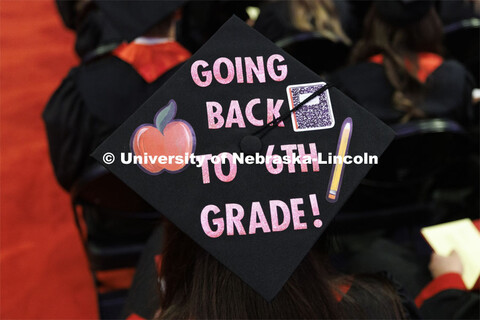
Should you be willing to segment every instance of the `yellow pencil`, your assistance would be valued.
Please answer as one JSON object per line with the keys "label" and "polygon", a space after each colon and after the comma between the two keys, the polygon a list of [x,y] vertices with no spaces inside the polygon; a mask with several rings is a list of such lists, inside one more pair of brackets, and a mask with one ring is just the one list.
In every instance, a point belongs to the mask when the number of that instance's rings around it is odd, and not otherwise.
{"label": "yellow pencil", "polygon": [[340,187],[344,169],[343,159],[347,153],[353,126],[352,121],[353,120],[349,117],[344,120],[341,130],[337,147],[337,156],[339,156],[342,161],[335,164],[331,174],[329,186],[327,196],[327,201],[332,202],[336,202],[338,198],[339,192]]}

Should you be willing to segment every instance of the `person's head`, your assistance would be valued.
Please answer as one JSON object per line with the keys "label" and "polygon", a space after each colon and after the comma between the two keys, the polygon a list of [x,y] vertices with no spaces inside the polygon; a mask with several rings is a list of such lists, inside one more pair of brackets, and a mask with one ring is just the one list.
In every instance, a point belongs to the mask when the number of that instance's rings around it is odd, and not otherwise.
{"label": "person's head", "polygon": [[105,19],[118,34],[123,41],[130,42],[141,36],[152,37],[175,37],[175,24],[177,20],[181,18],[181,9],[187,1],[183,0],[126,0],[112,1],[92,0],[104,15]]}
{"label": "person's head", "polygon": [[344,32],[341,25],[334,2],[330,0],[295,0],[290,2],[290,7],[292,23],[297,30],[305,32],[318,32],[328,39],[335,41],[341,41],[350,46],[351,41]]}
{"label": "person's head", "polygon": [[[442,48],[442,26],[441,21],[433,5],[425,7],[421,15],[410,13],[416,15],[415,19],[403,20],[392,22],[392,18],[386,15],[391,13],[396,14],[392,10],[386,12],[380,5],[387,5],[391,2],[379,3],[372,5],[364,20],[364,27],[362,37],[355,46],[352,52],[352,63],[362,62],[377,54],[382,54],[387,78],[394,88],[393,104],[397,109],[405,112],[404,122],[413,117],[420,118],[426,116],[418,107],[423,95],[423,85],[417,77],[417,54],[423,52],[441,54]],[[426,5],[427,2],[419,2],[419,5]],[[401,18],[408,17],[408,11]],[[400,2],[400,0],[392,1],[393,2]]]}
{"label": "person's head", "polygon": [[147,31],[143,36],[150,37],[164,37],[172,39],[176,39],[176,26],[177,22],[181,19],[182,15],[182,9],[180,8],[174,12],[163,19],[158,23]]}
{"label": "person's head", "polygon": [[223,319],[240,318],[245,319],[290,318],[358,318],[367,317],[373,309],[378,316],[401,318],[403,314],[399,299],[390,285],[377,279],[359,277],[357,283],[363,294],[358,298],[346,295],[339,304],[335,297],[342,294],[338,287],[352,281],[351,277],[341,276],[330,266],[327,250],[330,245],[326,236],[327,241],[318,241],[312,250],[307,255],[275,298],[269,303],[233,273],[221,264],[212,256],[198,246],[187,236],[171,224],[167,223],[165,233],[165,243],[160,274],[160,306],[157,319]]}
{"label": "person's head", "polygon": [[442,23],[434,7],[430,6],[424,15],[417,20],[393,23],[388,20],[390,18],[381,12],[374,3],[371,7],[365,18],[362,38],[360,39],[355,48],[353,58],[355,62],[362,61],[375,54],[388,52],[392,50],[399,55],[409,57],[414,54],[421,52],[430,52],[440,54],[442,49]]}

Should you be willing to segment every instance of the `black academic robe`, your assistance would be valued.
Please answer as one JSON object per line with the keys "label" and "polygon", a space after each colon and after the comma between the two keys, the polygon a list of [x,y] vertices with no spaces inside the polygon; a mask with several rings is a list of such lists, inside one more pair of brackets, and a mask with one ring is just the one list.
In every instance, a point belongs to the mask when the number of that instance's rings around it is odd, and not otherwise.
{"label": "black academic robe", "polygon": [[46,127],[51,159],[57,180],[64,189],[70,190],[74,183],[95,160],[88,155],[138,108],[177,70],[178,66],[169,70],[153,82],[147,83],[135,70],[132,66],[114,56],[108,56],[72,69],[52,96],[43,113],[43,117]]}
{"label": "black academic robe", "polygon": [[[471,99],[471,94],[474,86],[472,77],[460,63],[452,60],[446,60],[434,71],[428,76],[425,83],[426,89],[425,96],[419,108],[423,110],[429,118],[447,118],[468,126],[474,122],[473,109]],[[392,102],[392,96],[394,92],[394,88],[387,79],[383,65],[371,62],[363,62],[340,70],[330,76],[329,81],[339,89],[387,124],[394,124],[399,122],[404,113],[395,109]]]}
{"label": "black academic robe", "polygon": [[[478,319],[480,308],[480,296],[478,291],[467,291],[460,275],[447,274],[433,280],[428,269],[428,264],[430,260],[430,249],[424,241],[416,242],[417,247],[415,251],[387,240],[380,238],[371,243],[367,248],[356,253],[349,259],[347,271],[354,273],[374,273],[386,270],[397,280],[401,283],[401,287],[405,289],[409,297],[416,297],[415,302],[419,309],[420,316],[425,319]],[[429,255],[419,254],[424,251]]]}
{"label": "black academic robe", "polygon": [[420,312],[423,318],[428,319],[480,319],[480,294],[478,291],[474,292],[470,291],[452,289],[448,289],[440,292],[424,302],[420,308]]}

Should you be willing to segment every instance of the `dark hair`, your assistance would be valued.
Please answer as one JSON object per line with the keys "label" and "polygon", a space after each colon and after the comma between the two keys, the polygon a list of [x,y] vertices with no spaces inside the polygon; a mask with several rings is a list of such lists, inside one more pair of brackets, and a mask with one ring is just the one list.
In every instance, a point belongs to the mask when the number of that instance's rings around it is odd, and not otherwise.
{"label": "dark hair", "polygon": [[155,25],[148,30],[144,35],[144,36],[153,37],[164,37],[168,36],[168,34],[172,25],[176,21],[178,16],[177,11],[174,12],[167,16]]}
{"label": "dark hair", "polygon": [[[440,54],[442,50],[442,24],[433,6],[429,10],[425,16],[418,21],[404,26],[396,26],[387,22],[380,17],[374,5],[372,5],[365,18],[362,38],[358,42],[352,50],[352,63],[362,62],[374,55],[383,54],[383,62],[388,80],[394,88],[392,100],[394,107],[406,113],[400,122],[405,122],[412,118],[420,118],[425,117],[425,113],[418,107],[424,95],[424,85],[417,77],[418,66],[417,61],[417,53],[426,52]],[[410,63],[412,67],[408,68],[406,63]]]}
{"label": "dark hair", "polygon": [[371,277],[363,277],[355,278],[355,286],[360,293],[353,296],[346,294],[339,304],[336,295],[343,296],[339,288],[353,282],[353,277],[339,275],[329,266],[328,256],[322,248],[325,244],[320,240],[298,267],[275,298],[269,303],[213,257],[197,245],[186,235],[171,224],[167,222],[165,239],[160,276],[160,307],[156,318],[161,319],[269,319],[301,318],[305,319],[322,318],[367,318],[373,315],[379,318],[405,318],[400,299],[390,283]]}

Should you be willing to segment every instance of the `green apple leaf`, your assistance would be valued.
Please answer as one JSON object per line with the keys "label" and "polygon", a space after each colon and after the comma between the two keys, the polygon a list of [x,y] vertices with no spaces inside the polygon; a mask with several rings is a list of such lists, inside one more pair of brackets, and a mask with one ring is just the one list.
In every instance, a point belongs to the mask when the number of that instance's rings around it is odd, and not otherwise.
{"label": "green apple leaf", "polygon": [[167,124],[173,120],[175,116],[177,111],[177,107],[176,103],[172,98],[167,105],[160,110],[159,111],[156,115],[154,121],[156,127],[163,135],[163,132]]}

